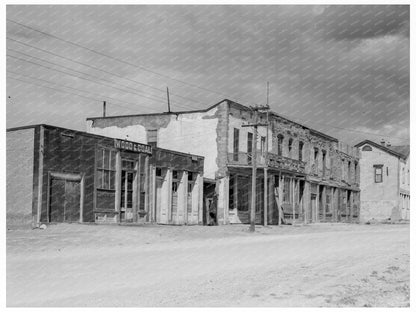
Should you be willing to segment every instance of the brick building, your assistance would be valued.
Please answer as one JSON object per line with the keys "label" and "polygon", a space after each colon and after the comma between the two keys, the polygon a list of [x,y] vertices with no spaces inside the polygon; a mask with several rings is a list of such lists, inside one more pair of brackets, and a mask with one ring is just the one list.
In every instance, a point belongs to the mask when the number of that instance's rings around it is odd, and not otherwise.
{"label": "brick building", "polygon": [[[206,109],[181,112],[87,118],[87,132],[118,138],[127,138],[131,140],[170,149],[199,154],[205,156],[204,171],[204,203],[205,211],[214,210],[220,224],[249,222],[249,211],[251,196],[251,168],[253,160],[257,163],[256,221],[270,224],[289,223],[304,223],[328,221],[359,221],[359,150],[339,142],[337,139],[282,117],[272,111],[269,115],[270,127],[258,127],[259,138],[255,145],[258,151],[256,160],[252,159],[253,128],[243,126],[254,122],[254,114],[250,108],[229,100],[224,100]],[[261,113],[258,121],[266,123],[266,115]]]}
{"label": "brick building", "polygon": [[388,144],[383,140],[380,144],[369,140],[364,140],[355,146],[361,150],[361,157],[360,164],[361,170],[360,174],[361,186],[361,221],[364,222],[374,219],[379,221],[383,221],[388,219],[396,221],[401,219],[409,221],[410,215],[410,146],[392,146]]}
{"label": "brick building", "polygon": [[99,223],[148,222],[183,224],[202,224],[202,191],[203,157],[166,150],[126,140],[121,140],[48,125],[35,125],[7,130],[7,226],[30,225],[35,226],[47,222],[95,222]]}

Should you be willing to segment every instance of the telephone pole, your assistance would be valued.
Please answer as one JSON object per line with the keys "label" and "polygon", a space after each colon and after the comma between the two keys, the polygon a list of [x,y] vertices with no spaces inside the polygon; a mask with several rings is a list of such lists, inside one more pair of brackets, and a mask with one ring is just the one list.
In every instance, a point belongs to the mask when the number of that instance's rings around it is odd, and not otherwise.
{"label": "telephone pole", "polygon": [[252,124],[242,125],[242,127],[254,127],[254,136],[252,144],[253,155],[252,156],[252,188],[250,216],[250,229],[249,227],[250,232],[255,232],[255,220],[256,212],[255,214],[256,200],[256,183],[257,179],[256,175],[257,171],[257,130],[258,126],[267,126],[267,124],[258,122],[258,110],[267,110],[270,108],[267,106],[257,106],[253,107],[249,107],[254,111],[254,123]]}

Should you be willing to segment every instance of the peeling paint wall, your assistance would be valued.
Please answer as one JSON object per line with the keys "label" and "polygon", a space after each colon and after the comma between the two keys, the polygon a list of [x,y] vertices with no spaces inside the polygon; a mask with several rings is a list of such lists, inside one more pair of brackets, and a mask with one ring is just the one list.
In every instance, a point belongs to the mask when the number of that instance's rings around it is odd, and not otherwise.
{"label": "peeling paint wall", "polygon": [[210,178],[214,179],[219,168],[217,162],[217,129],[219,121],[218,108],[216,107],[206,112],[183,114],[159,114],[143,116],[133,116],[100,118],[87,121],[87,132],[103,135],[115,138],[126,139],[137,142],[147,144],[147,130],[157,130],[157,146],[165,149],[205,156],[204,169],[204,177]]}

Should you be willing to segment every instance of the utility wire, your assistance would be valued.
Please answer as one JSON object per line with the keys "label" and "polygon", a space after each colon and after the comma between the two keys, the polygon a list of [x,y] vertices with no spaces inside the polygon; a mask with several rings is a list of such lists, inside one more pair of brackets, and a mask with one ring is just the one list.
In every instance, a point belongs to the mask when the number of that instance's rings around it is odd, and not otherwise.
{"label": "utility wire", "polygon": [[[104,69],[89,65],[63,56],[37,47],[18,40],[8,37],[5,38],[7,39],[29,47],[43,52],[51,55],[56,56],[69,61],[72,62],[91,68],[95,70],[103,72],[132,82],[135,83],[145,86],[158,91],[165,92],[165,90],[164,90],[142,82],[128,78],[122,76],[105,70]],[[187,100],[201,104],[205,106],[207,106],[207,105],[194,99],[182,96],[178,94],[170,92],[170,96],[171,95]]]}
{"label": "utility wire", "polygon": [[[161,102],[160,100],[156,99],[136,93],[130,92],[110,85],[98,82],[95,81],[84,77],[82,77],[56,69],[34,62],[16,57],[8,54],[7,56],[10,57],[26,62],[55,71],[61,73],[81,79],[88,81],[90,81],[97,84],[110,87],[114,89],[129,93],[136,94],[139,96],[155,101],[159,103],[165,104],[165,102]],[[92,76],[81,72],[80,73],[88,76]],[[149,105],[141,104],[141,106],[147,106]],[[179,104],[175,105],[184,107],[183,106]],[[63,67],[65,66],[57,65]]]}
{"label": "utility wire", "polygon": [[111,56],[101,52],[71,41],[43,31],[34,28],[11,19],[7,19],[7,21],[11,22],[20,26],[42,34],[72,45],[89,51],[96,54],[112,59],[124,64],[135,67],[140,69],[162,77],[184,84],[189,86],[203,90],[208,92],[218,94],[216,95],[226,96],[225,94],[203,87],[175,78],[169,76],[164,74],[159,73],[155,71],[142,66]]}
{"label": "utility wire", "polygon": [[11,71],[7,71],[7,73],[9,73],[23,77],[38,80],[43,81],[49,84],[55,85],[61,87],[68,88],[76,91],[81,92],[87,93],[95,96],[102,97],[106,99],[108,99],[116,101],[116,103],[112,102],[110,102],[110,104],[125,108],[127,108],[131,110],[134,110],[130,107],[116,104],[118,102],[133,105],[137,105],[136,103],[128,102],[117,99],[107,96],[103,96],[100,94],[95,93],[83,90],[60,84],[54,83],[42,78],[25,75]]}
{"label": "utility wire", "polygon": [[[20,26],[53,38],[72,45],[89,51],[96,54],[115,60],[121,63],[135,67],[162,77],[166,78],[188,85],[202,90],[220,95],[228,97],[225,94],[215,91],[193,84],[171,77],[167,75],[156,72],[140,65],[134,64],[126,61],[101,52],[87,47],[80,44],[76,43],[37,29],[10,19],[6,20]],[[379,136],[383,136],[375,133],[364,132],[346,128],[338,127],[331,125],[319,123],[314,123],[317,124],[327,126],[338,129],[346,130],[348,131],[374,135]],[[295,119],[295,117],[284,117],[287,118],[291,118]],[[386,136],[392,138],[396,138],[398,137]],[[301,118],[297,118],[301,120]]]}
{"label": "utility wire", "polygon": [[[94,76],[68,67],[33,56],[7,47],[7,50],[38,60],[42,62],[48,63],[52,65],[61,67],[63,68],[80,74],[86,76],[113,84],[118,85],[125,88],[133,90],[134,91],[129,91],[115,87],[111,85],[106,84],[82,77],[61,71],[41,64],[16,57],[11,55],[6,55],[29,63],[30,63],[52,70],[85,80],[90,81],[94,83],[99,84],[113,88],[124,92],[134,94],[146,98],[150,99],[157,102],[165,104],[165,98],[153,95],[155,98],[148,96],[142,95],[143,91],[139,93],[134,89],[124,85],[105,79]],[[175,104],[181,107],[187,108],[190,106],[183,104]],[[144,105],[146,104],[141,104]]]}
{"label": "utility wire", "polygon": [[[73,69],[69,67],[65,66],[52,62],[21,52],[8,48],[6,49],[25,56],[53,65],[61,67],[67,70],[69,70],[94,79],[98,79],[102,81],[109,82],[107,83],[118,85],[125,88],[133,90],[134,91],[129,91],[111,86],[112,85],[105,84],[89,79],[81,77],[74,75],[73,76],[100,84],[105,86],[114,88],[124,92],[133,94],[155,100],[155,101],[164,100],[164,98],[155,96],[155,98],[144,96],[136,91],[135,89],[117,83],[110,80],[105,79],[101,78]],[[7,56],[15,58],[19,60],[31,63],[40,66],[53,70],[57,71],[56,69],[31,61],[7,54]],[[65,72],[60,71],[58,72],[69,74]]]}

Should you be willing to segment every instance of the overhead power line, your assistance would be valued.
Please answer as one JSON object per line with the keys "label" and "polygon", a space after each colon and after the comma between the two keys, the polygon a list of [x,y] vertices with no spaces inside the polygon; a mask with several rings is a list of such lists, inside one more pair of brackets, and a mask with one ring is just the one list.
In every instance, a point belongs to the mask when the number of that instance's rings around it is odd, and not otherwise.
{"label": "overhead power line", "polygon": [[13,58],[30,63],[35,65],[44,67],[51,70],[58,71],[58,72],[74,76],[75,77],[93,82],[99,84],[119,90],[128,93],[134,94],[140,96],[157,101],[164,100],[164,98],[155,96],[155,98],[143,95],[139,93],[134,89],[112,81],[94,76],[62,65],[52,62],[33,56],[27,54],[22,52],[7,48],[7,50],[24,55],[24,56],[44,62],[52,65],[61,67],[67,70],[69,70],[91,78],[96,79],[116,85],[120,86],[124,88],[133,90],[134,91],[129,91],[122,89],[106,84],[82,77],[81,77],[57,70],[54,68],[49,67],[35,62],[24,59],[8,54],[6,55]]}
{"label": "overhead power line", "polygon": [[181,83],[202,90],[222,96],[227,96],[220,92],[216,91],[191,83],[163,74],[147,68],[141,65],[139,65],[126,61],[93,49],[87,47],[69,40],[61,38],[61,37],[42,31],[32,27],[13,20],[8,18],[7,21],[11,22],[25,28],[42,34],[69,44],[89,51],[98,55],[106,57],[127,65],[132,66],[159,76]]}
{"label": "overhead power line", "polygon": [[[64,59],[68,61],[76,63],[92,69],[106,73],[129,81],[135,83],[142,85],[161,92],[165,92],[164,90],[145,83],[132,79],[124,77],[115,73],[110,72],[101,68],[100,68],[71,59],[44,49],[39,48],[35,46],[28,44],[19,40],[14,39],[10,37],[6,37],[6,39],[13,41],[25,46],[35,49],[54,56]],[[194,99],[179,95],[179,94],[174,93],[170,92],[170,96],[171,95],[187,100],[201,104],[205,106],[207,105]]]}
{"label": "overhead power line", "polygon": [[[7,19],[7,21],[11,22],[27,29],[37,32],[55,39],[86,50],[91,52],[108,58],[130,66],[132,66],[140,69],[171,80],[179,82],[183,84],[197,88],[208,92],[217,94],[223,96],[230,98],[223,93],[216,91],[203,87],[175,78],[169,76],[164,74],[159,73],[153,70],[147,68],[141,65],[138,65],[104,53],[90,48],[77,43],[46,32],[40,30],[16,21],[11,19]],[[334,128],[358,133],[369,134],[377,136],[384,136],[388,138],[396,138],[401,139],[403,138],[394,137],[381,134],[359,131],[352,129],[339,127],[327,124],[320,123],[314,122],[291,116],[280,115],[284,117],[290,119],[297,119],[316,124],[323,126],[326,126]]]}
{"label": "overhead power line", "polygon": [[[47,69],[61,73],[81,79],[88,81],[90,81],[94,83],[112,88],[124,92],[135,94],[142,97],[155,101],[159,103],[166,104],[160,100],[156,99],[154,99],[150,97],[136,93],[127,91],[107,84],[102,83],[83,77],[82,77],[69,73],[53,68],[34,62],[27,60],[11,55],[8,54],[7,56],[10,57],[38,66],[43,67]],[[60,66],[76,72],[79,72],[66,67],[57,64],[55,65]],[[92,76],[81,72],[80,73],[88,76]],[[178,106],[183,107],[181,104],[175,104]],[[141,104],[141,106],[147,106],[149,105]]]}
{"label": "overhead power line", "polygon": [[67,88],[73,90],[90,94],[98,97],[99,98],[103,98],[113,100],[116,102],[110,102],[110,104],[114,105],[131,110],[134,108],[116,104],[118,102],[133,105],[137,105],[136,103],[128,102],[114,98],[108,96],[104,96],[100,94],[80,89],[75,88],[68,86],[60,84],[54,83],[42,78],[25,75],[11,71],[7,71],[7,73],[9,73],[20,76],[26,78],[43,81],[49,84],[55,85],[61,87]]}

